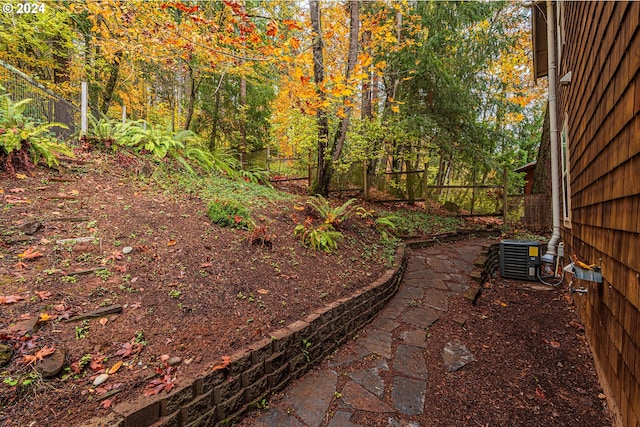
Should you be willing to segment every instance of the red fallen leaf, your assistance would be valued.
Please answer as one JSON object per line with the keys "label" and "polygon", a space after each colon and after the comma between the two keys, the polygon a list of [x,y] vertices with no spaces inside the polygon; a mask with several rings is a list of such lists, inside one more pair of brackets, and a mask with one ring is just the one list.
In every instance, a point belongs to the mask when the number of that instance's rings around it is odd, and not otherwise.
{"label": "red fallen leaf", "polygon": [[21,261],[20,261],[15,264],[12,266],[16,269],[20,270],[25,269],[29,269],[29,266],[25,263]]}
{"label": "red fallen leaf", "polygon": [[550,346],[554,348],[560,348],[561,346],[561,344],[559,342],[552,340],[550,341],[549,342]]}
{"label": "red fallen leaf", "polygon": [[223,369],[225,368],[230,364],[231,360],[230,356],[222,356],[222,363],[214,366],[212,369],[213,371]]}
{"label": "red fallen leaf", "polygon": [[98,355],[93,357],[90,363],[90,367],[94,372],[103,370],[104,369],[103,362],[105,357],[103,356]]}
{"label": "red fallen leaf", "polygon": [[69,320],[71,316],[73,313],[70,311],[63,311],[59,316],[60,319]]}
{"label": "red fallen leaf", "polygon": [[44,347],[43,349],[39,350],[33,355],[23,355],[23,358],[22,363],[29,365],[43,359],[45,357],[51,354],[55,351],[55,347]]}
{"label": "red fallen leaf", "polygon": [[115,270],[119,271],[117,272],[125,273],[127,269],[127,266],[115,266]]}
{"label": "red fallen leaf", "polygon": [[546,397],[544,393],[540,388],[536,388],[535,393],[538,398],[542,399],[546,399]]}
{"label": "red fallen leaf", "polygon": [[38,251],[33,247],[30,247],[22,253],[18,254],[17,256],[22,259],[32,259],[44,256],[44,254],[40,252],[36,252]]}
{"label": "red fallen leaf", "polygon": [[109,409],[111,406],[111,401],[110,399],[106,399],[101,403],[101,407],[104,409]]}
{"label": "red fallen leaf", "polygon": [[170,367],[163,370],[160,368],[162,372],[166,372],[162,377],[152,380],[146,387],[144,394],[146,396],[150,396],[155,395],[163,391],[169,392],[174,386],[174,378],[171,374],[172,369]]}
{"label": "red fallen leaf", "polygon": [[42,301],[46,300],[52,295],[51,292],[45,291],[37,291],[35,292]]}
{"label": "red fallen leaf", "polygon": [[70,365],[70,371],[76,374],[80,373],[82,369],[81,369],[78,361],[74,362],[73,361]]}
{"label": "red fallen leaf", "polygon": [[7,296],[0,296],[0,304],[8,304],[15,303],[17,302],[25,299],[24,297],[17,295],[9,295]]}
{"label": "red fallen leaf", "polygon": [[243,217],[242,217],[238,215],[234,215],[234,222],[237,224],[241,223],[243,221]]}
{"label": "red fallen leaf", "polygon": [[128,357],[133,354],[136,354],[140,352],[142,348],[139,344],[132,344],[129,342],[127,342],[122,344],[120,349],[115,352],[115,355],[120,356],[124,359],[124,358]]}

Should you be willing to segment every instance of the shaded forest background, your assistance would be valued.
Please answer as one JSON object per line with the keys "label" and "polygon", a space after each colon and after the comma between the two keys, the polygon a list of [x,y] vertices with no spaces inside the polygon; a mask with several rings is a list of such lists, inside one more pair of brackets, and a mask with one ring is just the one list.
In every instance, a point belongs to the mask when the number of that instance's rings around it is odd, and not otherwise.
{"label": "shaded forest background", "polygon": [[[453,2],[271,1],[167,2],[86,0],[49,2],[37,14],[0,14],[0,58],[73,102],[79,102],[81,81],[88,81],[90,110],[96,122],[121,122],[124,109],[127,119],[173,132],[188,130],[197,134],[207,152],[235,155],[242,168],[251,168],[268,146],[271,158],[284,159],[273,172],[283,176],[301,176],[311,171],[314,192],[327,195],[332,177],[364,165],[370,175],[424,170],[423,179],[430,184],[500,184],[503,173],[535,159],[544,110],[545,87],[535,86],[530,70],[529,11],[514,2]],[[516,192],[523,182],[519,174],[509,173],[510,191]]]}

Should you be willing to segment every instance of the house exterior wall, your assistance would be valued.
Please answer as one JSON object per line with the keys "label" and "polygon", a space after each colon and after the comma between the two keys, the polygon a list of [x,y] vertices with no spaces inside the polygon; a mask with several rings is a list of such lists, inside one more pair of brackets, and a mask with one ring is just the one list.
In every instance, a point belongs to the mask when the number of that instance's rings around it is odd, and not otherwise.
{"label": "house exterior wall", "polygon": [[586,295],[574,297],[598,366],[600,376],[611,403],[615,403],[620,422],[627,427],[640,427],[640,71],[640,2],[562,2],[557,6],[563,9],[559,22],[561,46],[558,73],[558,79],[571,70],[573,77],[569,86],[559,86],[558,101],[558,128],[561,135],[564,124],[569,170],[567,183],[570,191],[570,214],[564,216],[562,234],[569,254],[576,254],[583,262],[601,264],[603,279],[601,284],[574,279],[574,287],[584,286],[589,289]]}

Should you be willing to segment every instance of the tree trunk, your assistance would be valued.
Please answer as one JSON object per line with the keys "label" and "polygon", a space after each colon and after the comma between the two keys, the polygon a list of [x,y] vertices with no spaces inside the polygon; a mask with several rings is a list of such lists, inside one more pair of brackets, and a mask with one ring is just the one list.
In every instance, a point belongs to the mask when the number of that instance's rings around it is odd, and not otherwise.
{"label": "tree trunk", "polygon": [[[362,81],[362,99],[361,118],[365,119],[373,117],[372,102],[371,75],[371,65],[368,65],[363,68],[363,73],[367,75]],[[368,30],[363,32],[361,43],[363,51],[370,52],[369,46],[371,42],[371,31]]]}
{"label": "tree trunk", "polygon": [[215,151],[216,147],[216,143],[218,127],[219,123],[219,111],[221,96],[221,91],[218,89],[215,94],[215,104],[214,108],[213,117],[212,129],[209,141],[209,148],[211,152]]}
{"label": "tree trunk", "polygon": [[245,167],[245,160],[247,148],[247,141],[246,137],[247,133],[247,80],[244,74],[241,76],[240,83],[239,105],[240,109],[240,129],[241,133],[240,150],[240,158],[241,168],[244,169]]}
{"label": "tree trunk", "polygon": [[[318,96],[321,102],[325,100],[325,95],[320,86],[324,79],[323,48],[319,0],[309,0],[310,15],[314,39],[312,49],[313,53],[314,79],[317,89]],[[318,128],[317,159],[317,178],[312,192],[328,196],[329,183],[325,176],[326,170],[325,163],[329,160],[325,156],[328,140],[328,120],[325,109],[319,106],[316,117]]]}
{"label": "tree trunk", "polygon": [[196,97],[200,82],[200,81],[195,78],[192,68],[188,66],[189,74],[188,78],[189,80],[189,84],[188,91],[189,89],[188,97],[188,101],[186,114],[185,121],[184,130],[189,130],[191,122],[193,118]]}
{"label": "tree trunk", "polygon": [[120,63],[122,56],[122,51],[118,51],[115,55],[113,60],[110,66],[110,74],[104,90],[103,95],[102,104],[100,110],[102,114],[106,115],[109,109],[117,83],[119,73]]}
{"label": "tree trunk", "polygon": [[[348,52],[347,68],[345,74],[345,81],[348,83],[357,61],[358,47],[359,23],[359,5],[358,0],[351,0],[349,4],[350,12],[350,36]],[[343,101],[344,113],[344,117],[341,118],[336,135],[334,146],[332,153],[332,163],[335,163],[340,157],[344,144],[352,110],[350,97],[345,97]],[[331,169],[328,174],[331,175]]]}
{"label": "tree trunk", "polygon": [[[352,111],[350,99],[350,97],[344,97],[343,104],[344,115],[340,120],[335,134],[331,159],[326,159],[323,154],[322,163],[319,156],[318,171],[318,179],[317,186],[321,195],[328,196],[330,182],[333,174],[333,165],[340,157],[344,145]],[[357,61],[359,26],[359,7],[358,0],[352,0],[349,2],[350,16],[350,33],[347,64],[347,68],[345,72],[345,81],[348,82]],[[315,44],[314,46],[314,59],[315,57]],[[318,29],[320,23],[318,18]],[[324,169],[321,173],[320,169]]]}

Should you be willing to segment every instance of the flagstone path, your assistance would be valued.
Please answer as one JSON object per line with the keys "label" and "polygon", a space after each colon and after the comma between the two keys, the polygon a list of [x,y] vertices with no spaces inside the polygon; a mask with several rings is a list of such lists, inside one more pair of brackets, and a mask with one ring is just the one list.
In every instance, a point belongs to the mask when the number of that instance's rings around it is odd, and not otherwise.
{"label": "flagstone path", "polygon": [[[425,400],[429,385],[429,370],[434,369],[456,370],[475,359],[462,343],[449,343],[441,366],[426,366],[425,351],[444,352],[443,348],[429,348],[428,327],[448,312],[448,297],[454,294],[464,295],[474,283],[470,275],[487,239],[472,239],[412,250],[408,266],[397,294],[378,315],[375,320],[362,331],[353,343],[339,350],[330,361],[310,371],[306,376],[284,392],[286,411],[277,407],[268,410],[250,424],[259,427],[302,426],[356,427],[362,425],[351,422],[352,415],[360,410],[386,425],[410,427],[420,425],[410,418],[425,412]],[[339,398],[338,410],[329,411],[330,403]],[[340,375],[346,375],[346,382],[339,379]]]}

